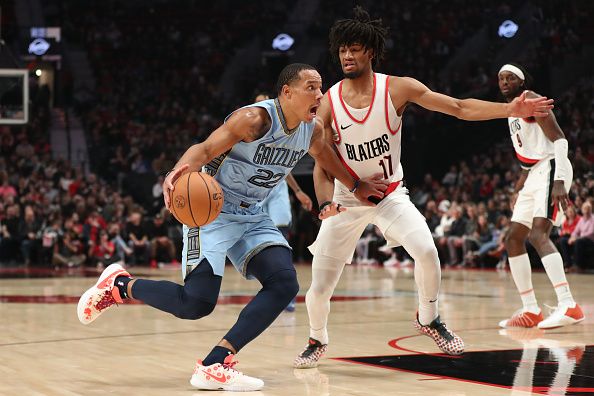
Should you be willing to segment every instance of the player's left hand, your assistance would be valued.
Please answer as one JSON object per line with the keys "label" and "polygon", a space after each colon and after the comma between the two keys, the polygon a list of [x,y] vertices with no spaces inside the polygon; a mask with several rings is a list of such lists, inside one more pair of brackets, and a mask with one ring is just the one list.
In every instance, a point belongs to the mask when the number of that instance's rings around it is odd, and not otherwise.
{"label": "player's left hand", "polygon": [[368,197],[380,197],[380,199],[384,197],[384,193],[389,185],[389,181],[385,180],[383,173],[379,172],[369,177],[361,178],[359,181],[359,185],[354,194],[356,198],[360,201],[365,205],[372,206],[376,206],[376,204],[370,201]]}
{"label": "player's left hand", "polygon": [[536,117],[545,117],[549,115],[549,111],[554,108],[554,100],[543,97],[527,98],[527,91],[524,91],[521,95],[515,98],[510,104],[510,116],[513,117],[523,118]]}
{"label": "player's left hand", "polygon": [[296,193],[295,194],[296,197],[300,202],[303,208],[307,210],[307,211],[311,211],[313,206],[313,204],[311,198],[305,193],[301,190]]}
{"label": "player's left hand", "polygon": [[560,205],[565,212],[570,204],[570,201],[566,190],[564,184],[563,180],[555,180],[553,186],[551,196],[552,194],[552,201],[551,205],[555,207],[559,207],[556,205]]}
{"label": "player's left hand", "polygon": [[342,212],[343,212],[347,209],[346,208],[340,204],[335,202],[331,202],[331,203],[326,205],[320,212],[318,216],[319,219],[322,220],[337,215]]}
{"label": "player's left hand", "polygon": [[170,194],[174,189],[174,183],[189,167],[188,163],[183,165],[173,170],[165,177],[162,187],[163,191],[163,196],[165,207],[169,210],[171,210],[170,205],[171,207]]}

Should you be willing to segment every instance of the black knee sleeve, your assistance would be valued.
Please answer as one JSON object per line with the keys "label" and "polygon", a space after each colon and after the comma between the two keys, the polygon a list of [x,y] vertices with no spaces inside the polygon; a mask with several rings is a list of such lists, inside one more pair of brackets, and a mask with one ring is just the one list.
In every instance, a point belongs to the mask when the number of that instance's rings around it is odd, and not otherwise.
{"label": "black knee sleeve", "polygon": [[173,313],[175,316],[181,319],[194,320],[199,319],[210,314],[215,308],[216,304],[201,300],[188,298],[179,307],[178,311]]}
{"label": "black knee sleeve", "polygon": [[268,289],[274,292],[275,296],[277,296],[280,305],[285,306],[296,296],[299,291],[299,284],[297,278],[295,269],[286,269],[273,274],[265,281],[263,283],[264,288]]}

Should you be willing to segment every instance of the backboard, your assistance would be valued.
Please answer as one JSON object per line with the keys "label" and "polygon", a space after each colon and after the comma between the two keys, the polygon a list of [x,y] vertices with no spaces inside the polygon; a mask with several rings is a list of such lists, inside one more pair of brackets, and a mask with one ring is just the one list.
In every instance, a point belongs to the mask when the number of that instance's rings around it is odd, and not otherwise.
{"label": "backboard", "polygon": [[29,84],[28,75],[28,70],[24,69],[0,69],[0,125],[15,124],[26,124],[28,121]]}

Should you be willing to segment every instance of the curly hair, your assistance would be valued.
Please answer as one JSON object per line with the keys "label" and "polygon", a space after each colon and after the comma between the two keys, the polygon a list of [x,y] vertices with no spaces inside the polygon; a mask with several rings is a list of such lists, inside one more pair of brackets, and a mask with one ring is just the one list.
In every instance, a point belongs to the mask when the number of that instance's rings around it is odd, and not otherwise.
{"label": "curly hair", "polygon": [[372,20],[368,12],[360,6],[356,6],[353,10],[354,18],[337,20],[333,25],[330,31],[329,38],[329,49],[332,56],[335,61],[339,61],[338,53],[341,46],[349,46],[355,44],[361,44],[366,50],[370,49],[374,52],[373,66],[377,66],[384,57],[385,53],[385,44],[388,33],[388,28],[383,26],[381,19]]}

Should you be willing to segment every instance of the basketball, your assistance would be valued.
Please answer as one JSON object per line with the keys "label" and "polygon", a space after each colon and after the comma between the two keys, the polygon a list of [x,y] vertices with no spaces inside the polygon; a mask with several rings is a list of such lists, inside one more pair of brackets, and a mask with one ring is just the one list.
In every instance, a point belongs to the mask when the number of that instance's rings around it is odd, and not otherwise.
{"label": "basketball", "polygon": [[180,222],[190,227],[197,227],[205,225],[211,222],[218,216],[222,209],[224,200],[222,189],[216,180],[208,174],[194,171],[181,175],[174,183],[174,188],[171,194],[171,201],[170,210],[174,217]]}

